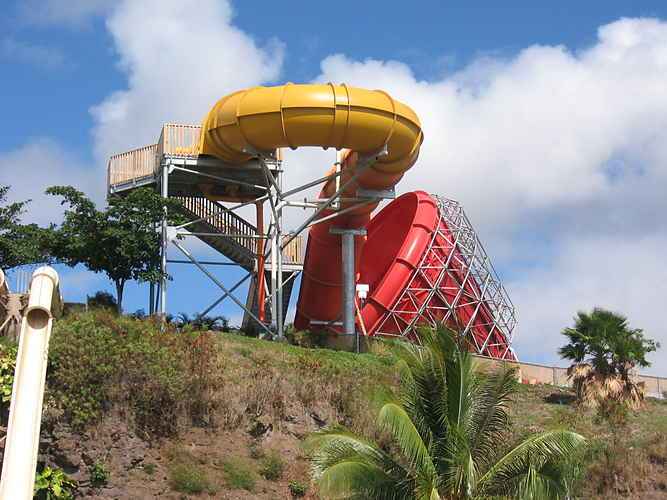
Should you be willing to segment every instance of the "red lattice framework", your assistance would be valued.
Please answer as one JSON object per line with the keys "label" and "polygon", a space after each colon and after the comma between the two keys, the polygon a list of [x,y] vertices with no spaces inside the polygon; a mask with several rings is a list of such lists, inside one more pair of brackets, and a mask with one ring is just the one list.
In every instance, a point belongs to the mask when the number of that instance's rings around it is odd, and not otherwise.
{"label": "red lattice framework", "polygon": [[392,308],[386,312],[374,334],[383,336],[400,337],[419,342],[417,328],[424,325],[435,326],[443,322],[459,333],[473,351],[479,354],[499,359],[517,359],[511,345],[516,322],[515,309],[476,233],[460,204],[447,198],[431,195],[437,203],[439,210],[439,223],[419,264]]}

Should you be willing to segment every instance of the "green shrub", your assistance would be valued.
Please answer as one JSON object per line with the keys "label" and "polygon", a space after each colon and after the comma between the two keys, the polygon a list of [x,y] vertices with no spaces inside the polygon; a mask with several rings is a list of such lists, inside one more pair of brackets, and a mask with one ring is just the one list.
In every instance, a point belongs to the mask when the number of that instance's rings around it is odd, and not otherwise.
{"label": "green shrub", "polygon": [[17,346],[14,344],[0,344],[0,408],[4,409],[9,407],[11,399],[15,368],[16,366]]}
{"label": "green shrub", "polygon": [[90,482],[93,487],[100,487],[106,485],[108,481],[109,476],[109,472],[103,463],[96,461],[89,469],[89,476]]}
{"label": "green shrub", "polygon": [[145,473],[151,476],[156,473],[157,468],[156,464],[150,463],[144,463],[142,467]]}
{"label": "green shrub", "polygon": [[328,336],[327,332],[319,331],[296,331],[292,325],[289,325],[285,333],[285,337],[290,344],[302,347],[311,348],[319,348],[327,346]]}
{"label": "green shrub", "polygon": [[206,491],[213,493],[215,492],[205,472],[198,465],[182,463],[171,466],[170,473],[169,483],[172,489],[179,492],[186,493],[200,493]]}
{"label": "green shrub", "polygon": [[77,483],[71,479],[60,469],[53,469],[47,466],[41,471],[36,474],[34,489],[34,498],[41,500],[47,500],[56,499],[69,500],[74,498],[74,493],[77,488]]}
{"label": "green shrub", "polygon": [[272,451],[261,460],[260,474],[267,480],[275,481],[282,477],[285,464],[281,457],[276,452]]}
{"label": "green shrub", "polygon": [[173,330],[162,331],[153,321],[119,317],[104,311],[97,311],[62,319],[56,323],[50,350],[50,365],[47,381],[48,391],[56,405],[62,409],[65,419],[75,427],[80,428],[98,419],[105,408],[115,404],[122,404],[128,409],[138,429],[148,435],[165,436],[176,434],[180,416],[187,416],[197,423],[207,423],[210,418],[213,391],[211,389],[214,357],[213,335],[205,333],[176,334]]}
{"label": "green shrub", "polygon": [[237,489],[243,489],[251,492],[254,491],[256,480],[255,474],[248,464],[238,459],[231,459],[223,463],[223,470],[225,481],[230,488]]}
{"label": "green shrub", "polygon": [[307,491],[307,486],[299,481],[294,480],[289,483],[288,488],[289,486],[290,493],[293,498],[299,498],[304,497]]}
{"label": "green shrub", "polygon": [[105,309],[113,312],[117,311],[117,302],[115,297],[111,294],[105,291],[99,291],[91,296],[87,296],[87,305],[89,309]]}

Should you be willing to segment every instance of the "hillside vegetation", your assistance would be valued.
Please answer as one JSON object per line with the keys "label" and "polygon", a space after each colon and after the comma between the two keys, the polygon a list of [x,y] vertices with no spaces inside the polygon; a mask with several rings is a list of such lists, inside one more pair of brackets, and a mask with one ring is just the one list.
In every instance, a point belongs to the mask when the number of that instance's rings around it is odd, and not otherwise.
{"label": "hillside vegetation", "polygon": [[[338,423],[389,446],[386,436],[378,435],[373,422],[380,403],[391,396],[398,382],[390,349],[359,355],[322,349],[311,349],[244,337],[238,334],[168,330],[163,332],[151,321],[120,317],[99,311],[58,320],[52,337],[39,464],[63,471],[79,482],[78,496],[104,498],[318,498],[310,481],[308,456],[302,444],[307,436],[317,430]],[[667,493],[667,403],[650,400],[638,412],[601,419],[593,412],[577,408],[569,391],[549,386],[519,386],[511,408],[513,424],[500,449],[535,431],[564,427],[585,435],[590,443],[581,462],[578,490],[581,498],[663,498]],[[8,384],[5,365],[0,364],[0,384]],[[12,346],[2,346],[2,359],[11,357]],[[5,401],[2,414],[6,425],[7,405]]]}

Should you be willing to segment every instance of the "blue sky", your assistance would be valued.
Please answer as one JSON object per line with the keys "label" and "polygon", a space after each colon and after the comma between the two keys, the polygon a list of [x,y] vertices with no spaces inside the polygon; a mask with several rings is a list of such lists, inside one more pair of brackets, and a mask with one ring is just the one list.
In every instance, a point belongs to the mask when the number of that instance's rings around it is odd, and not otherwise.
{"label": "blue sky", "polygon": [[[635,326],[645,328],[651,337],[667,339],[657,307],[666,291],[667,272],[660,256],[667,230],[660,214],[666,208],[660,187],[666,179],[667,67],[667,4],[660,1],[551,2],[417,2],[418,6],[390,2],[267,2],[251,0],[230,4],[222,0],[143,2],[96,0],[25,0],[10,2],[0,23],[1,104],[6,118],[0,126],[0,182],[14,185],[14,197],[34,199],[28,219],[43,223],[59,218],[58,208],[39,194],[55,182],[75,184],[101,201],[104,188],[104,162],[109,153],[153,142],[163,121],[197,121],[217,97],[247,85],[328,80],[384,88],[415,107],[424,122],[426,138],[421,160],[398,187],[399,191],[424,187],[462,201],[517,305],[521,325],[517,338],[518,355],[534,361],[554,361],[561,328],[567,325],[577,309],[601,305],[626,312]],[[174,271],[170,310],[193,312],[215,299],[215,286],[181,267]],[[82,300],[88,292],[110,287],[103,277],[62,269],[64,287],[68,300]],[[291,154],[295,182],[314,176],[308,165],[328,160],[321,152]],[[128,289],[126,310],[145,308],[146,286]],[[241,314],[229,305],[220,310],[235,319]],[[631,256],[632,270],[617,263]],[[218,273],[230,280],[237,275],[227,269]]]}

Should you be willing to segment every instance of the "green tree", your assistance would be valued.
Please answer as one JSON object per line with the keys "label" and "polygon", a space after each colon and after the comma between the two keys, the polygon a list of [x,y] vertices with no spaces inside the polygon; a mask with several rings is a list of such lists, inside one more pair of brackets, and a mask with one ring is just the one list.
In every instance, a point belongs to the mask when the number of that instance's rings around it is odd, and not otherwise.
{"label": "green tree", "polygon": [[21,225],[21,218],[30,200],[11,203],[6,202],[10,186],[0,185],[0,268],[7,269],[26,264],[47,261],[45,250],[45,240],[49,230],[40,228],[35,224]]}
{"label": "green tree", "polygon": [[570,341],[559,350],[560,356],[573,362],[567,372],[573,381],[580,401],[595,406],[608,399],[623,401],[637,407],[643,397],[643,388],[633,382],[631,375],[634,368],[651,366],[646,355],[659,349],[659,343],[645,337],[643,330],[630,328],[625,316],[600,308],[594,308],[591,313],[578,312],[573,327],[564,329],[562,333]]}
{"label": "green tree", "polygon": [[368,499],[457,499],[503,497],[541,499],[565,497],[569,492],[566,460],[584,443],[584,438],[574,432],[555,430],[530,436],[509,450],[504,445],[509,425],[508,404],[516,383],[514,369],[504,369],[484,374],[473,369],[471,356],[457,347],[450,330],[425,330],[420,336],[424,347],[406,343],[397,347],[398,364],[401,380],[398,400],[384,404],[377,415],[377,427],[391,438],[392,444],[387,450],[376,443],[341,429],[322,431],[309,440],[313,448],[312,468],[323,498]]}
{"label": "green tree", "polygon": [[162,277],[159,252],[159,234],[154,228],[162,220],[164,207],[168,209],[171,223],[181,222],[177,212],[177,203],[172,200],[165,200],[148,187],[134,190],[125,196],[111,196],[108,201],[108,207],[104,210],[98,210],[93,202],[81,192],[70,186],[55,186],[48,189],[45,193],[63,197],[62,204],[69,207],[65,212],[63,224],[54,231],[49,244],[51,255],[71,266],[82,264],[94,272],[103,272],[115,283],[118,311],[122,311],[123,294],[125,285],[128,281],[158,282]]}

